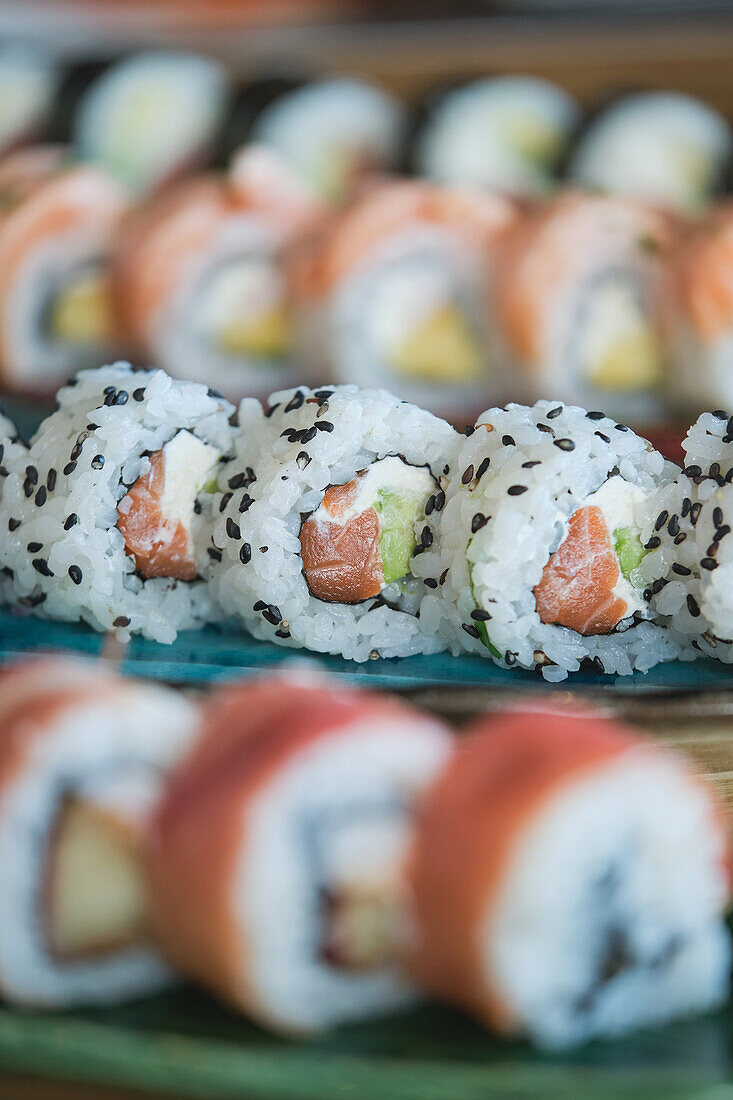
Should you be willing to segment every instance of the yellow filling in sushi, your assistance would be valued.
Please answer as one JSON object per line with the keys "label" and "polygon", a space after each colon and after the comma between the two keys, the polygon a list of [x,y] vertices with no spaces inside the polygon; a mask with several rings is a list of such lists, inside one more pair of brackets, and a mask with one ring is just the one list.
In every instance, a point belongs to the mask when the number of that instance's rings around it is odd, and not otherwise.
{"label": "yellow filling in sushi", "polygon": [[390,357],[394,367],[403,374],[436,382],[457,382],[473,380],[480,374],[483,360],[481,349],[461,312],[454,307],[444,306],[433,313],[411,331],[409,335],[394,349]]}
{"label": "yellow filling in sushi", "polygon": [[111,304],[108,281],[100,272],[86,271],[67,285],[58,296],[53,304],[50,317],[49,330],[53,339],[65,343],[94,346],[109,342],[112,326]]}

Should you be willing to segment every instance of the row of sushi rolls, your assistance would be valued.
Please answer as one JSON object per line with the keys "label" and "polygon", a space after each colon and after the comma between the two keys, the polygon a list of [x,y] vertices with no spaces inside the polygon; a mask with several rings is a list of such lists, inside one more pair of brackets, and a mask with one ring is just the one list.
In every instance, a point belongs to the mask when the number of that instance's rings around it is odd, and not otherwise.
{"label": "row of sushi rolls", "polygon": [[498,710],[457,731],[398,697],[365,691],[301,666],[212,689],[197,698],[156,683],[121,677],[110,662],[45,654],[0,670],[0,994],[11,1004],[43,1010],[120,1003],[152,994],[179,978],[192,981],[260,1026],[293,1039],[401,1012],[424,997],[463,1010],[496,1034],[528,1039],[551,1053],[717,1008],[728,994],[731,942],[724,917],[730,891],[729,825],[712,786],[683,755],[609,716],[567,704]]}

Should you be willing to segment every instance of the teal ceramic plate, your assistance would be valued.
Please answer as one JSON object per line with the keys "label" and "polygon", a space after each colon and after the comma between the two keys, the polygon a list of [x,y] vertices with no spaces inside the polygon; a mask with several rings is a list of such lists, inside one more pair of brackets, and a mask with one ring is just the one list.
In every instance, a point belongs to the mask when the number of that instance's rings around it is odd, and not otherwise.
{"label": "teal ceramic plate", "polygon": [[693,1100],[720,1100],[731,1095],[733,1010],[639,1034],[627,1040],[595,1044],[571,1056],[541,1055],[522,1044],[491,1039],[469,1020],[448,1010],[429,1007],[385,1020],[345,1028],[309,1042],[289,1042],[272,1037],[193,990],[184,989],[121,1008],[69,1014],[35,1015],[0,1009],[0,1072],[29,1073],[175,1093],[180,1096],[258,1100],[526,1100],[572,1098],[579,1100]]}
{"label": "teal ceramic plate", "polygon": [[[210,626],[198,631],[182,632],[173,645],[163,645],[135,637],[120,657],[124,672],[181,683],[204,683],[239,678],[295,660],[313,660],[337,676],[359,683],[394,689],[412,689],[439,686],[481,686],[494,689],[528,687],[551,690],[556,686],[545,684],[540,675],[522,670],[502,670],[487,660],[467,655],[456,657],[446,654],[398,659],[377,659],[362,664],[281,647],[247,636],[234,625]],[[600,676],[582,671],[571,676],[565,687],[608,688],[618,692],[660,693],[672,691],[725,690],[733,686],[733,668],[706,659],[695,662],[676,662],[660,665],[648,673],[625,677]],[[84,625],[46,621],[5,611],[0,614],[0,659],[8,660],[23,654],[48,650],[68,651],[97,656],[105,645],[105,637]]]}

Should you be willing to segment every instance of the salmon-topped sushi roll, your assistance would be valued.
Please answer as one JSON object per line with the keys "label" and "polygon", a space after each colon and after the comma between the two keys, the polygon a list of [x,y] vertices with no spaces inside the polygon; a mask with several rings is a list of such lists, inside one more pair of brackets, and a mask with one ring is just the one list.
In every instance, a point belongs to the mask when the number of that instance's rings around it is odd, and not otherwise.
{"label": "salmon-topped sushi roll", "polygon": [[425,583],[437,582],[422,604],[421,619],[432,624],[438,618],[454,652],[469,651],[489,657],[505,667],[519,666],[540,671],[547,680],[561,680],[585,663],[598,673],[629,674],[675,656],[678,648],[655,621],[646,580],[640,566],[651,546],[641,539],[655,490],[673,480],[678,470],[644,440],[601,413],[543,400],[532,407],[513,405],[483,413],[449,469],[445,510],[428,518],[428,546],[413,568]]}
{"label": "salmon-topped sushi roll", "polygon": [[253,394],[263,397],[275,388],[294,383],[297,370],[293,357],[293,312],[286,274],[286,252],[321,211],[317,200],[304,189],[277,155],[264,148],[249,147],[237,154],[228,177],[196,177],[137,209],[122,230],[115,272],[121,327],[132,348],[176,377],[205,382],[234,399]]}
{"label": "salmon-topped sushi roll", "polygon": [[443,638],[423,622],[419,608],[429,588],[415,576],[414,564],[428,544],[427,516],[443,508],[445,473],[459,438],[448,423],[383,391],[326,386],[312,391],[304,387],[274,394],[259,424],[251,418],[236,436],[234,457],[220,468],[218,493],[209,500],[211,544],[201,548],[200,566],[218,603],[241,617],[248,629],[258,637],[362,661],[380,656],[404,656],[443,649]]}
{"label": "salmon-topped sushi roll", "polygon": [[199,625],[217,615],[196,564],[197,544],[207,538],[202,515],[204,499],[216,488],[217,465],[231,445],[233,408],[219,395],[198,384],[176,382],[161,371],[133,372],[128,364],[119,364],[77,374],[58,394],[59,409],[43,422],[25,457],[6,478],[0,505],[0,560],[12,570],[16,601],[54,619],[84,620],[97,629],[141,632],[158,641],[172,641],[178,630]]}
{"label": "salmon-topped sushi roll", "polygon": [[165,688],[126,681],[98,664],[47,656],[12,666],[0,674],[0,989],[4,998],[27,1006],[55,1006],[116,1002],[152,991],[170,981],[170,974],[150,942],[143,854],[148,820],[160,793],[164,775],[190,745],[199,723],[196,709],[181,695]]}
{"label": "salmon-topped sushi roll", "polygon": [[675,636],[693,650],[688,656],[701,653],[727,663],[733,663],[733,543],[729,538],[733,524],[733,417],[722,409],[701,415],[689,431],[683,445],[687,463],[675,481],[656,492],[648,514],[648,521],[642,536],[652,548],[644,562],[645,581],[650,588],[653,608]]}
{"label": "salmon-topped sushi roll", "polygon": [[116,183],[97,168],[67,164],[59,146],[20,150],[0,164],[0,383],[4,388],[29,393],[51,394],[76,368],[98,366],[113,352],[115,339],[110,299],[109,264],[116,229],[128,206],[128,199]]}
{"label": "salmon-topped sushi roll", "polygon": [[400,957],[406,933],[402,869],[418,798],[445,760],[452,742],[444,725],[392,699],[332,686],[326,679],[302,681],[277,677],[217,692],[206,704],[203,736],[174,775],[153,820],[149,871],[152,923],[156,940],[170,964],[262,1023],[284,1032],[307,1033],[392,1010],[414,999],[414,989],[402,976]]}
{"label": "salmon-topped sushi roll", "polygon": [[720,407],[733,409],[733,202],[724,202],[713,208],[707,216],[692,224],[679,237],[670,257],[667,272],[664,321],[669,352],[671,397],[678,409],[689,414]]}
{"label": "salmon-topped sushi roll", "polygon": [[504,241],[497,281],[497,305],[502,336],[513,370],[514,399],[556,398],[592,408],[599,407],[620,418],[639,423],[662,414],[664,359],[661,326],[660,286],[664,259],[673,237],[670,218],[634,201],[568,192],[528,213]]}
{"label": "salmon-topped sushi roll", "polygon": [[731,943],[723,918],[730,891],[724,814],[690,764],[611,720],[580,713],[536,709],[480,719],[470,728],[424,798],[407,865],[413,905],[413,975],[430,993],[466,1008],[492,1028],[507,1034],[525,1034],[542,1046],[556,1048],[623,1033],[719,1006],[728,994]]}
{"label": "salmon-topped sushi roll", "polygon": [[504,391],[493,305],[496,245],[518,214],[513,204],[500,196],[446,188],[415,181],[389,182],[370,190],[317,237],[312,257],[297,256],[292,267],[301,318],[300,335],[304,357],[315,374],[345,384],[382,386],[437,413],[464,420]]}

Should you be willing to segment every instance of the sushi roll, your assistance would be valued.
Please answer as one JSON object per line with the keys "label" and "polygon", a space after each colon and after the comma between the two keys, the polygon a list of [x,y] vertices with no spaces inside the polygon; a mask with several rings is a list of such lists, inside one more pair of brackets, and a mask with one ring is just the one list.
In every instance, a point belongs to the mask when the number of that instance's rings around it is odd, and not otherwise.
{"label": "sushi roll", "polygon": [[226,77],[219,63],[203,56],[180,52],[150,51],[131,55],[104,69],[89,85],[80,97],[72,125],[72,138],[83,158],[99,165],[138,195],[159,187],[181,172],[203,164],[213,155],[217,134],[225,115],[228,93]]}
{"label": "sushi roll", "polygon": [[677,408],[688,414],[719,407],[733,407],[733,202],[720,204],[681,235],[669,258],[664,299],[666,336],[669,355],[671,396]]}
{"label": "sushi roll", "polygon": [[723,916],[730,890],[723,812],[686,760],[661,749],[612,720],[574,712],[529,710],[478,720],[459,741],[457,749],[424,798],[407,866],[414,910],[413,975],[430,993],[466,1008],[495,1031],[525,1035],[543,1047],[556,1049],[627,1032],[719,1006],[727,996],[731,951]]}
{"label": "sushi roll", "polygon": [[733,151],[733,136],[726,120],[710,106],[688,95],[666,92],[643,92],[624,96],[596,115],[580,137],[569,161],[568,178],[576,184],[597,191],[637,198],[685,213],[696,212],[723,186]]}
{"label": "sushi roll", "polygon": [[32,50],[15,46],[5,45],[0,51],[0,156],[20,144],[43,135],[51,113],[52,104],[59,80],[57,67],[50,57]]}
{"label": "sushi roll", "polygon": [[345,387],[301,388],[274,394],[264,418],[259,409],[243,403],[233,458],[219,471],[219,492],[208,501],[210,544],[200,550],[199,567],[219,605],[240,617],[249,631],[259,638],[358,660],[438,651],[445,644],[437,631],[424,631],[420,607],[428,588],[414,576],[413,565],[431,537],[425,518],[443,502],[443,474],[459,438],[449,424],[385,392]]}
{"label": "sushi roll", "polygon": [[270,678],[246,686],[223,689],[207,703],[202,738],[174,775],[152,823],[150,851],[151,919],[157,942],[171,965],[268,1027],[288,1033],[310,1033],[400,1008],[415,998],[414,988],[401,976],[400,955],[405,930],[402,865],[411,832],[416,802],[447,756],[452,742],[445,726],[395,700],[333,686],[326,680]]}
{"label": "sushi roll", "polygon": [[[2,512],[2,503],[4,495],[4,484],[10,474],[24,468],[28,449],[20,439],[15,424],[0,410],[0,516]],[[0,605],[13,602],[13,593],[12,582],[13,572],[11,568],[2,564],[2,554],[0,554]],[[2,531],[2,523],[0,519],[0,531]]]}
{"label": "sushi roll", "polygon": [[0,992],[10,1002],[39,1008],[114,1003],[146,994],[170,982],[171,975],[149,940],[143,851],[148,819],[160,793],[164,775],[190,745],[197,728],[197,711],[184,697],[165,688],[126,681],[105,668],[86,661],[49,657],[12,665],[0,674],[0,845]]}
{"label": "sushi roll", "polygon": [[365,81],[346,77],[336,77],[304,85],[278,96],[262,110],[252,128],[251,140],[274,148],[310,188],[328,202],[337,204],[345,201],[364,177],[396,167],[401,153],[405,118],[402,104],[380,88]]}
{"label": "sushi roll", "polygon": [[579,106],[566,92],[548,81],[526,76],[509,76],[478,80],[451,88],[427,104],[415,141],[414,160],[417,173],[437,183],[493,189],[528,198],[539,197],[554,188],[558,171],[580,116]]}
{"label": "sushi roll", "polygon": [[248,147],[236,156],[229,177],[200,176],[178,185],[135,211],[122,228],[114,271],[117,306],[122,333],[141,361],[152,361],[175,377],[204,382],[234,399],[253,394],[263,397],[276,388],[294,383],[300,372],[294,361],[292,296],[288,285],[286,253],[320,214],[320,206],[275,154],[262,147]]}
{"label": "sushi roll", "polygon": [[513,370],[514,397],[532,401],[545,396],[604,410],[617,417],[640,423],[663,416],[664,352],[661,329],[661,284],[664,260],[672,239],[672,223],[662,215],[634,202],[568,192],[530,213],[509,234],[503,246],[497,279],[497,309],[506,351]]}
{"label": "sushi roll", "polygon": [[643,575],[656,613],[668,626],[669,630],[691,649],[688,658],[700,653],[727,663],[733,663],[733,543],[728,541],[733,519],[733,418],[721,409],[711,413],[703,413],[691,428],[683,444],[687,464],[675,481],[656,493],[642,537],[651,551],[643,562]]}
{"label": "sushi roll", "polygon": [[501,368],[493,307],[496,255],[499,241],[518,217],[515,205],[497,196],[445,189],[413,181],[388,183],[369,191],[317,239],[316,254],[308,259],[298,256],[292,267],[301,321],[299,328],[302,351],[312,373],[348,384],[383,386],[403,398],[465,422],[502,391]]}
{"label": "sushi roll", "polygon": [[38,428],[21,469],[6,477],[0,509],[0,562],[13,571],[15,596],[21,605],[32,605],[41,615],[72,621],[82,619],[99,630],[141,633],[158,641],[171,642],[179,630],[200,625],[217,615],[195,563],[197,541],[206,539],[201,501],[215,488],[217,465],[231,443],[229,417],[233,408],[199,384],[175,382],[161,371],[133,372],[127,364],[119,364],[79,374],[58,394],[58,409]]}
{"label": "sushi roll", "polygon": [[645,579],[639,568],[647,548],[640,539],[652,498],[659,487],[674,481],[678,469],[632,431],[599,413],[543,400],[532,407],[516,405],[486,411],[461,447],[449,471],[444,510],[428,516],[427,548],[414,563],[414,572],[433,588],[420,607],[422,628],[446,637],[454,653],[468,651],[492,658],[498,665],[539,670],[547,680],[560,681],[584,663],[596,672],[626,675],[677,655],[677,648],[664,630],[655,623]]}
{"label": "sushi roll", "polygon": [[34,394],[51,395],[72,370],[100,365],[114,348],[108,269],[115,233],[129,201],[117,184],[96,168],[70,165],[61,147],[40,147],[16,152],[0,163],[0,383],[5,389]]}

